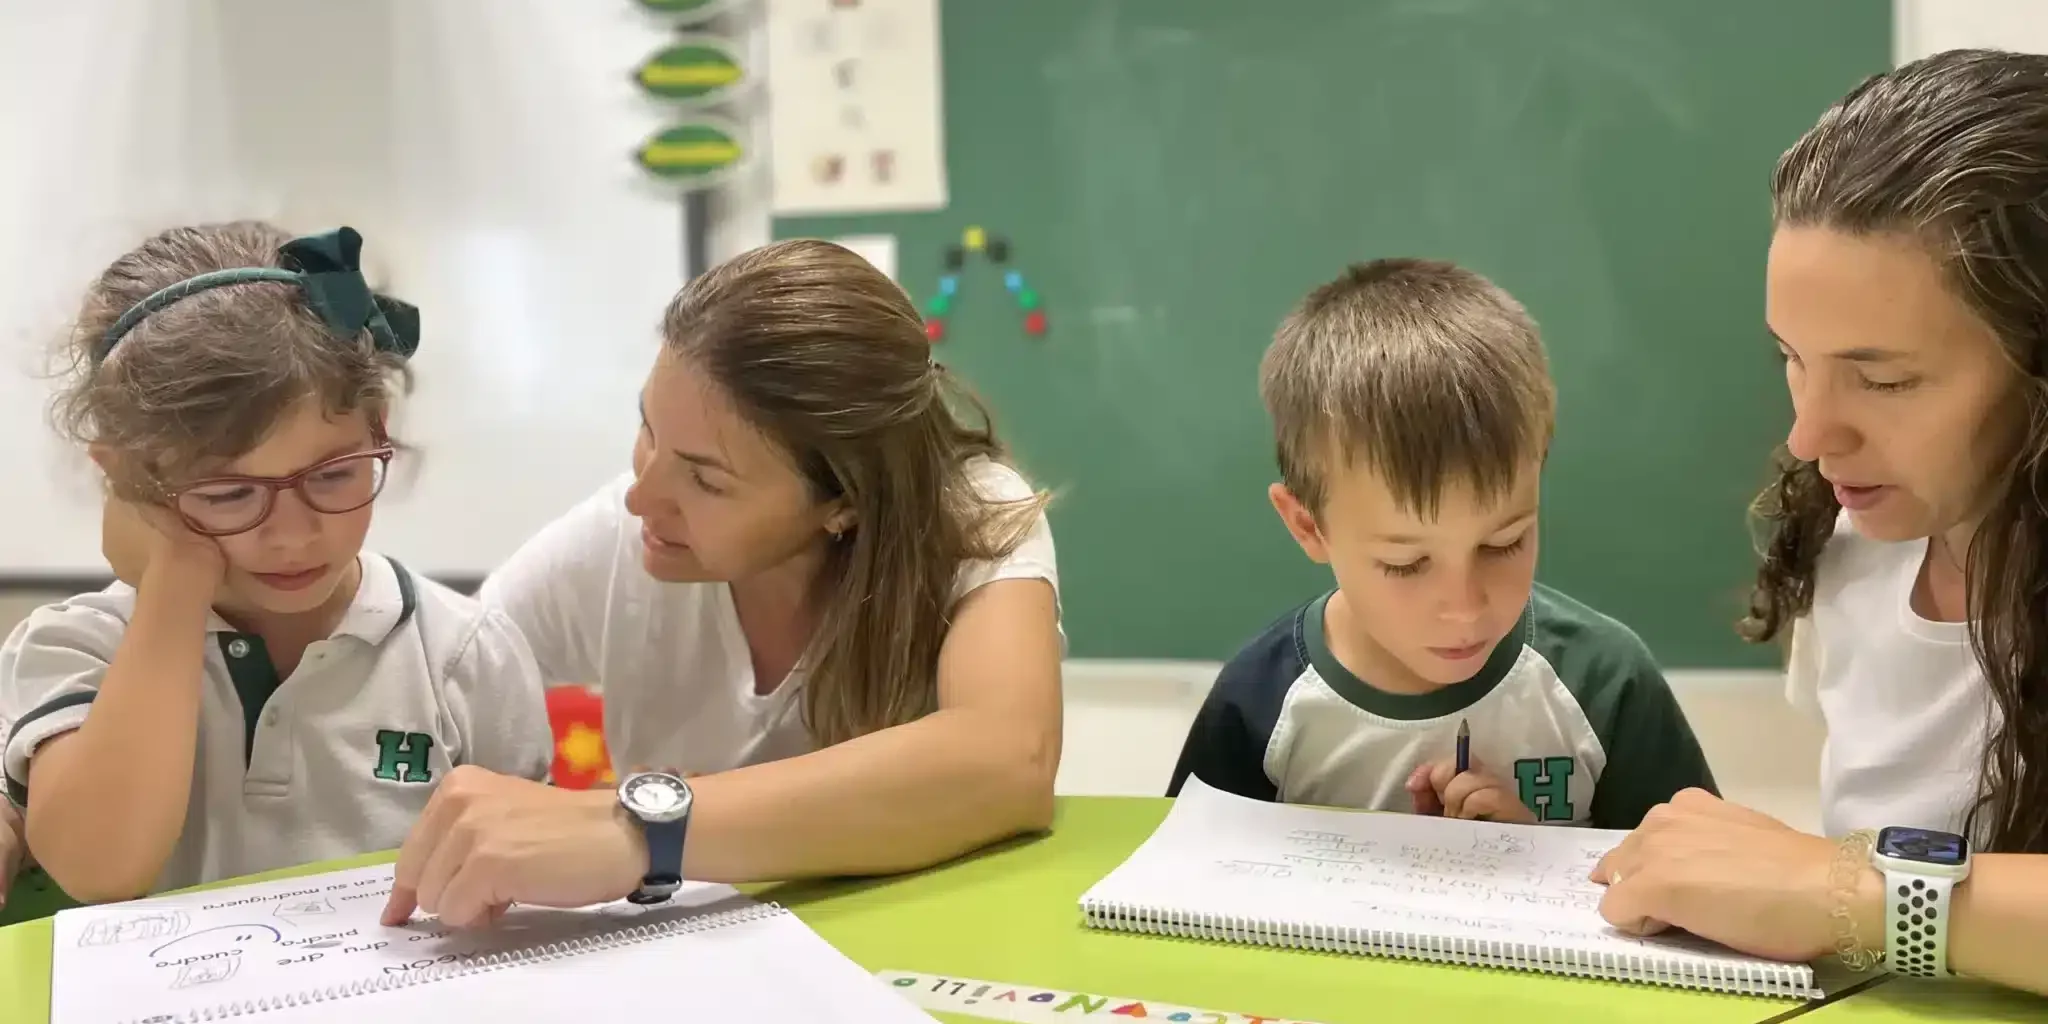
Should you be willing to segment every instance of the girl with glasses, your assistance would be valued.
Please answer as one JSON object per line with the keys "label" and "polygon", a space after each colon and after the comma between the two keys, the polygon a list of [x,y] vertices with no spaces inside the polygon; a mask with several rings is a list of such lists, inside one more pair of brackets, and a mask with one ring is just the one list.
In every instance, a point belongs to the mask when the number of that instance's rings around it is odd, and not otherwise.
{"label": "girl with glasses", "polygon": [[9,723],[3,757],[7,797],[24,818],[28,850],[74,900],[103,901],[399,845],[439,780],[461,764],[543,779],[553,748],[530,649],[504,617],[362,548],[395,448],[384,426],[417,340],[417,311],[369,291],[357,266],[361,238],[349,229],[295,240],[270,225],[239,223],[167,230],[114,262],[89,289],[71,344],[76,366],[57,406],[59,427],[89,452],[107,482],[104,550],[121,583],[37,610],[0,646],[0,722]]}

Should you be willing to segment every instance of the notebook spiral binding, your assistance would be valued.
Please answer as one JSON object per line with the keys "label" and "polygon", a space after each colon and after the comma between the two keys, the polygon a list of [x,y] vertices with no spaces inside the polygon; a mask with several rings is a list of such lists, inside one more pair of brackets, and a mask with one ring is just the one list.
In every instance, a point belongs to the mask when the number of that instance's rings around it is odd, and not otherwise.
{"label": "notebook spiral binding", "polygon": [[538,962],[560,959],[680,935],[702,932],[777,916],[788,912],[780,904],[769,902],[711,914],[680,918],[528,948],[474,956],[383,977],[278,997],[231,1002],[174,1014],[138,1018],[126,1024],[189,1024],[245,1018],[271,1012],[401,989]]}
{"label": "notebook spiral binding", "polygon": [[1745,995],[1806,998],[1815,993],[1809,968],[1790,964],[1728,964],[1692,962],[1653,955],[1619,955],[1509,941],[1429,937],[1406,932],[1353,926],[1305,925],[1252,917],[1191,914],[1096,899],[1081,903],[1086,922],[1090,927],[1194,939],[1492,967],[1615,980],[1646,980],[1669,986]]}

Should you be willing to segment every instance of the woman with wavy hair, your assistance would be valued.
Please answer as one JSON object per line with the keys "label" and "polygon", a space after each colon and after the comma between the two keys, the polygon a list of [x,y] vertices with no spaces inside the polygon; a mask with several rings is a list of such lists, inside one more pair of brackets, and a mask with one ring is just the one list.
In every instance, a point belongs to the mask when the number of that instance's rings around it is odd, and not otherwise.
{"label": "woman with wavy hair", "polygon": [[1821,713],[1828,729],[1819,785],[1826,840],[1695,791],[1659,808],[1596,868],[1609,921],[1641,932],[1676,926],[1753,953],[1798,960],[1836,952],[1854,969],[1877,962],[1911,976],[1965,975],[2048,994],[2048,748],[2048,56],[1952,50],[1871,78],[1830,109],[1779,161],[1772,185],[1775,230],[1768,257],[1766,318],[1782,355],[1795,418],[1773,483],[1756,506],[1768,536],[1743,634],[1757,643],[1790,636],[1789,696]]}

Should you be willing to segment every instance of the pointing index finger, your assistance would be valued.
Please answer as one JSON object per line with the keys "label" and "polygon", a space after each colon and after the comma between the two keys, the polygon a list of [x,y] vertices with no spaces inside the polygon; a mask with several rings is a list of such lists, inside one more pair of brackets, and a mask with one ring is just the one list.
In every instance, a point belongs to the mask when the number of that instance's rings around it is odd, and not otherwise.
{"label": "pointing index finger", "polygon": [[410,921],[417,907],[416,893],[411,888],[394,885],[390,893],[380,919],[382,924],[388,927],[398,927]]}
{"label": "pointing index finger", "polygon": [[431,797],[400,849],[394,868],[393,886],[382,914],[381,921],[385,926],[397,926],[408,922],[418,908],[417,889],[423,872],[444,837],[452,803],[442,798],[447,792],[445,786]]}

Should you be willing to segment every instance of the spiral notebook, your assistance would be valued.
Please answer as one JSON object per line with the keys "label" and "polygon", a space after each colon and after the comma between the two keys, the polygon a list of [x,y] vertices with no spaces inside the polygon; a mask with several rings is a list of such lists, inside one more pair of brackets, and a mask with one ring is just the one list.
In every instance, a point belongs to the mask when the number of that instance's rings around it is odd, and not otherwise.
{"label": "spiral notebook", "polygon": [[730,887],[691,883],[666,904],[646,908],[622,902],[570,910],[515,906],[491,929],[454,930],[424,916],[395,929],[378,923],[393,876],[389,865],[61,912],[56,916],[51,1024],[159,1024],[227,1019],[294,1024],[338,1024],[376,1019],[493,1022],[665,1019],[833,1024],[932,1024],[928,1017],[837,951],[783,908],[749,899]]}
{"label": "spiral notebook", "polygon": [[1587,879],[1592,866],[1626,833],[1559,826],[1521,826],[1402,814],[1368,814],[1265,802],[1220,792],[1191,777],[1163,823],[1129,858],[1081,896],[1086,923],[1097,928],[1603,978],[1774,997],[1819,998],[1810,966],[1748,957],[1681,932],[1640,938],[1613,930],[1596,912],[1603,888]]}

